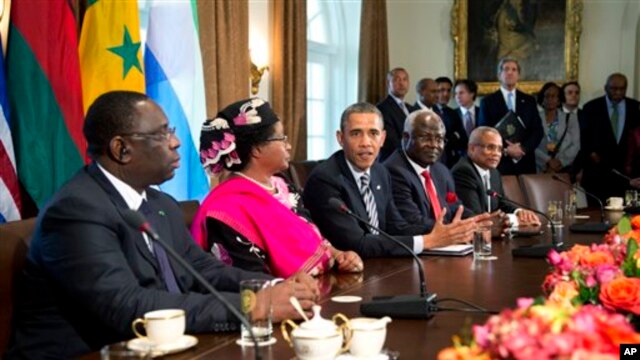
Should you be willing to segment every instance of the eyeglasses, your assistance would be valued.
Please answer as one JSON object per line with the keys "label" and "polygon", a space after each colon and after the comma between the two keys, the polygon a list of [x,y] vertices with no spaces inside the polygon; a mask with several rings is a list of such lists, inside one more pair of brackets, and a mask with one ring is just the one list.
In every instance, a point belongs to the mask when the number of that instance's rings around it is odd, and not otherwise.
{"label": "eyeglasses", "polygon": [[288,142],[288,137],[287,135],[283,135],[281,136],[274,136],[267,139],[264,141],[270,142],[277,141]]}
{"label": "eyeglasses", "polygon": [[487,151],[492,152],[497,152],[502,153],[503,151],[503,146],[492,144],[473,144],[480,147]]}
{"label": "eyeglasses", "polygon": [[446,144],[447,140],[445,137],[439,136],[423,135],[419,135],[421,136],[416,136],[415,138],[418,143],[425,144],[429,143],[434,144],[434,143],[438,145]]}
{"label": "eyeglasses", "polygon": [[120,134],[123,136],[137,137],[139,138],[152,139],[157,141],[170,140],[172,136],[175,136],[176,128],[174,125],[174,127],[170,127],[158,131],[146,133],[130,133]]}

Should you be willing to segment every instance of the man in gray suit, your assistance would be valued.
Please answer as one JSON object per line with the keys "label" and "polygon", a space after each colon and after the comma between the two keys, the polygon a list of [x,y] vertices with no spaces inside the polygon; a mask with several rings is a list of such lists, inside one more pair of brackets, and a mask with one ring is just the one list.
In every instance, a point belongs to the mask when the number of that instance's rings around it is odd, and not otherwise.
{"label": "man in gray suit", "polygon": [[[123,216],[127,210],[143,211],[160,236],[236,307],[240,308],[239,283],[242,279],[269,278],[265,274],[249,272],[226,266],[199,248],[191,238],[184,224],[182,212],[174,199],[150,186],[160,184],[172,177],[180,159],[176,151],[180,143],[161,108],[144,94],[124,91],[102,94],[89,108],[84,126],[84,133],[93,162],[82,169],[56,193],[50,202],[41,210],[26,261],[21,297],[17,304],[13,342],[5,359],[68,359],[99,349],[103,345],[135,337],[130,327],[133,320],[152,310],[178,308],[186,311],[186,332],[191,333],[237,330],[239,321],[225,306],[197,282],[194,277],[170,258],[159,244],[128,225]],[[303,301],[306,308],[310,307],[317,293],[317,288],[308,276],[300,275],[285,284],[277,285],[267,292],[258,292],[256,297],[271,296],[275,321],[298,316],[289,303],[289,297],[294,295]],[[265,317],[269,309],[262,310]]]}

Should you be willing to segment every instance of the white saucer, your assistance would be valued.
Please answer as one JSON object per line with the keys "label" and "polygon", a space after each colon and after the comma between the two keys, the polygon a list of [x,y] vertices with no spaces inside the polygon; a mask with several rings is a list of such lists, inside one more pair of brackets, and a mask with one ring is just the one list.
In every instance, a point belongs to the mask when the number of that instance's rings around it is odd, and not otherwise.
{"label": "white saucer", "polygon": [[384,352],[370,357],[357,357],[349,353],[346,353],[342,354],[335,358],[335,360],[388,360],[389,356],[385,353]]}
{"label": "white saucer", "polygon": [[624,209],[624,207],[614,207],[607,205],[608,206],[604,206],[604,210],[605,209],[609,211],[623,211]]}
{"label": "white saucer", "polygon": [[182,335],[177,341],[157,346],[151,342],[146,338],[139,338],[133,339],[127,342],[127,347],[131,350],[144,352],[151,348],[152,349],[152,357],[157,357],[182,351],[192,347],[198,343],[198,339],[196,337],[189,335]]}

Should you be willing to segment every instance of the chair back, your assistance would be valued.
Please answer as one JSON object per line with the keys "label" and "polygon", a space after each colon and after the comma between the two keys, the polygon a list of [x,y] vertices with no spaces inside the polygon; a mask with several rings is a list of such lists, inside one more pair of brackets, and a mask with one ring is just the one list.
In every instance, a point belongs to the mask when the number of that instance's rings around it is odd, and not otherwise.
{"label": "chair back", "polygon": [[15,297],[15,284],[23,270],[30,240],[35,227],[36,217],[24,220],[11,222],[0,225],[0,355],[6,351],[11,335],[13,308]]}
{"label": "chair back", "polygon": [[[545,213],[547,212],[548,202],[552,200],[557,201],[564,201],[564,195],[566,190],[571,190],[570,186],[557,181],[552,178],[553,174],[527,174],[518,176],[519,178],[524,192],[527,198],[529,205],[537,210]],[[563,173],[554,174],[568,183],[570,183],[569,174]]]}
{"label": "chair back", "polygon": [[324,160],[307,160],[303,161],[294,161],[290,162],[290,171],[292,180],[297,187],[302,190],[310,174],[315,167]]}
{"label": "chair back", "polygon": [[504,194],[506,198],[513,201],[524,205],[529,206],[529,204],[524,194],[519,180],[517,176],[513,175],[503,175],[501,177],[503,185]]}

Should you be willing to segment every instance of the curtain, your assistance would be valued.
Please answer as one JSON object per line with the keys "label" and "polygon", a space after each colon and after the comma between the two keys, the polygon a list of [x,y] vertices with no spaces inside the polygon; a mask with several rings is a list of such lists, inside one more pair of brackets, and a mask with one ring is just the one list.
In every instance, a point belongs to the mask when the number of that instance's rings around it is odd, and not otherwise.
{"label": "curtain", "polygon": [[250,76],[248,0],[216,0],[214,1],[197,1],[200,44],[203,60],[207,117],[211,118],[215,116],[219,110],[232,103],[249,97],[249,74]]}
{"label": "curtain", "polygon": [[282,120],[286,133],[292,146],[292,160],[305,160],[307,151],[306,146],[307,139],[306,122],[306,71],[307,53],[306,30],[306,0],[271,0],[270,5],[272,24],[272,52],[271,83],[272,105],[274,110]]}
{"label": "curtain", "polygon": [[359,101],[364,101],[375,104],[383,99],[387,96],[386,85],[386,75],[389,69],[389,59],[388,40],[387,23],[386,0],[366,0],[362,2],[359,55],[358,97]]}

